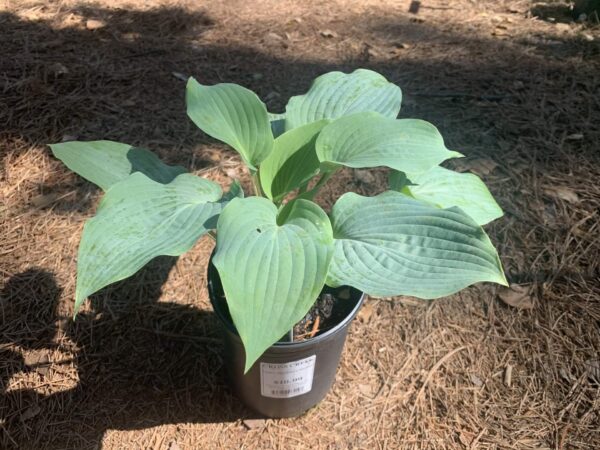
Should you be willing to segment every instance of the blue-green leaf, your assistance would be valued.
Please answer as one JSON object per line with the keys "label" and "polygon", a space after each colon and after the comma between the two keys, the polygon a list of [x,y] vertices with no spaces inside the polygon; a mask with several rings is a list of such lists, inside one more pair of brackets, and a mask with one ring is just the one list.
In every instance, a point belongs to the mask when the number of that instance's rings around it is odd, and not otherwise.
{"label": "blue-green leaf", "polygon": [[459,207],[480,225],[486,224],[502,216],[503,212],[481,179],[472,173],[459,173],[440,167],[435,167],[422,174],[409,176],[415,184],[405,188],[413,197],[436,205],[443,208],[455,206]]}
{"label": "blue-green leaf", "polygon": [[177,176],[187,171],[181,166],[169,166],[161,162],[157,156],[149,151],[126,144],[110,141],[101,140],[88,142],[76,141],[54,144],[50,144],[53,154],[70,169],[89,181],[97,185],[105,191],[114,184],[126,178],[132,173],[140,172],[155,181],[163,184],[171,182]]}
{"label": "blue-green leaf", "polygon": [[337,166],[342,165],[354,168],[366,168],[383,166],[410,173],[423,173],[447,159],[462,156],[460,153],[448,150],[445,146],[443,139],[436,127],[425,121],[414,119],[390,119],[373,112],[363,112],[341,118],[326,126],[321,132],[316,143],[317,155],[322,163],[329,166]]}
{"label": "blue-green leaf", "polygon": [[315,79],[308,92],[304,95],[291,97],[286,107],[285,128],[289,130],[310,123],[324,119],[335,119],[354,113],[366,111],[376,111],[389,118],[396,118],[400,110],[402,95],[400,88],[392,83],[388,82],[381,74],[365,69],[358,69],[351,73],[332,72],[322,75]]}
{"label": "blue-green leaf", "polygon": [[274,143],[273,151],[263,162],[260,169],[260,177],[261,185],[266,196],[277,201],[281,199],[285,194],[301,186],[318,173],[320,163],[315,151],[315,142],[319,132],[329,121],[322,120],[286,132],[277,138]]}
{"label": "blue-green leaf", "polygon": [[332,211],[332,220],[335,242],[335,250],[329,271],[327,284],[332,286],[351,285],[373,296],[409,295],[427,299],[450,295],[473,283],[487,281],[506,285],[506,280],[496,251],[482,228],[458,208],[439,209],[394,191],[387,191],[375,197],[365,197],[352,193],[344,194],[335,204]]}
{"label": "blue-green leaf", "polygon": [[246,351],[245,372],[249,369],[265,350],[285,334],[305,315],[317,298],[323,287],[333,249],[333,240],[330,221],[324,211],[316,204],[307,200],[297,200],[282,225],[277,223],[277,208],[266,198],[251,197],[243,199],[234,199],[225,208],[218,221],[216,254],[213,261],[220,274],[229,309]]}
{"label": "blue-green leaf", "polygon": [[98,208],[96,216],[88,220],[85,224],[78,254],[78,270],[76,292],[76,311],[87,297],[107,285],[131,276],[157,255],[177,256],[189,250],[200,237],[216,225],[218,215],[229,199],[228,195],[221,201],[221,188],[213,182],[188,174],[179,175],[170,184],[157,183],[141,173],[135,173],[124,180],[114,185],[107,191]]}
{"label": "blue-green leaf", "polygon": [[210,136],[226,143],[238,151],[250,169],[256,170],[258,166],[271,152],[274,140],[266,107],[262,101],[251,91],[239,85],[225,83],[212,86],[203,86],[191,77],[187,84],[186,102],[188,115],[197,126]]}

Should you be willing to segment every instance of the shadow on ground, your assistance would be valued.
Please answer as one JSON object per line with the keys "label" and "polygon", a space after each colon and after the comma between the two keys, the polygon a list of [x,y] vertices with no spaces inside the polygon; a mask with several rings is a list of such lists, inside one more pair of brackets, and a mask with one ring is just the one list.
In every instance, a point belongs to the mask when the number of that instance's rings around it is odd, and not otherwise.
{"label": "shadow on ground", "polygon": [[[218,25],[208,14],[177,7],[165,7],[141,11],[86,6],[48,20],[30,19],[6,12],[0,14],[0,26],[4,57],[0,62],[2,96],[0,100],[0,138],[7,143],[0,152],[16,152],[73,137],[83,140],[109,139],[149,148],[167,162],[195,170],[215,165],[209,151],[201,145],[212,141],[198,131],[185,115],[184,93],[186,76],[195,76],[201,83],[236,82],[256,91],[272,112],[282,111],[288,98],[306,90],[317,75],[333,70],[350,71],[358,67],[373,68],[404,88],[407,98],[401,116],[428,119],[440,128],[450,148],[456,148],[469,156],[471,148],[493,153],[503,150],[498,135],[519,139],[536,138],[536,132],[552,120],[558,128],[546,130],[544,158],[551,158],[554,163],[563,156],[564,137],[573,131],[568,128],[570,109],[594,111],[598,106],[593,102],[595,83],[593,73],[575,72],[563,62],[571,57],[592,58],[600,53],[597,44],[574,37],[558,41],[537,35],[516,45],[500,40],[468,36],[461,30],[444,29],[403,16],[356,19],[354,31],[359,49],[331,62],[289,57],[293,53],[285,40],[274,40],[270,34],[251,38],[262,46],[218,43],[205,35]],[[56,214],[90,207],[90,185],[75,177],[66,184],[47,182],[39,185],[40,194],[61,196],[76,188],[77,194],[52,204]],[[374,56],[369,40],[386,40],[388,45],[408,42],[423,54],[420,58]],[[454,46],[460,57],[441,60],[427,55],[440,44]],[[97,29],[86,29],[86,19],[101,19],[105,25]],[[515,109],[531,119],[521,124],[513,123]],[[589,148],[595,136],[586,133],[579,150]],[[555,100],[570,105],[568,109],[557,107]],[[575,84],[580,95],[566,89]],[[502,54],[496,61],[488,55]],[[288,28],[277,31],[282,36]]]}
{"label": "shadow on ground", "polygon": [[[1,371],[0,415],[4,421],[0,430],[0,448],[97,448],[106,429],[135,429],[170,423],[199,423],[228,422],[253,416],[232,397],[224,382],[218,324],[213,313],[182,305],[156,301],[160,295],[160,287],[173,263],[175,258],[158,258],[134,278],[102,292],[92,300],[93,310],[79,315],[75,321],[56,316],[55,309],[61,290],[56,284],[54,276],[43,269],[33,268],[12,277],[0,292],[0,303],[4,321],[0,327]],[[75,386],[56,393],[44,394],[44,380],[56,386],[57,371],[62,364],[67,368],[74,367],[69,376],[78,378]],[[11,376],[19,371],[35,375],[36,388],[9,387]],[[20,349],[31,351],[25,359]]]}
{"label": "shadow on ground", "polygon": [[[52,21],[28,20],[10,13],[0,13],[1,34],[5,46],[0,71],[4,74],[0,121],[6,124],[0,134],[2,138],[38,145],[59,141],[66,136],[87,140],[102,139],[122,140],[134,145],[150,146],[169,162],[199,169],[210,162],[201,158],[192,158],[190,154],[196,144],[208,141],[185,116],[184,80],[192,75],[202,83],[235,82],[255,90],[273,112],[282,111],[289,97],[305,91],[316,76],[332,70],[350,71],[359,66],[374,69],[426,102],[428,97],[443,97],[451,101],[468,104],[476,115],[482,106],[473,101],[491,99],[494,105],[511,98],[505,79],[497,76],[499,71],[513,70],[517,77],[522,70],[529,70],[520,90],[523,96],[535,98],[547,80],[539,78],[553,72],[555,78],[567,73],[560,59],[578,56],[585,58],[597,56],[600,50],[595,42],[586,42],[575,36],[563,39],[562,46],[537,34],[536,39],[513,45],[504,40],[465,36],[464,30],[439,29],[434,25],[413,20],[403,16],[384,16],[356,21],[355,33],[362,47],[333,63],[297,58],[291,61],[285,50],[291,44],[268,35],[251,38],[264,44],[261,51],[250,45],[216,44],[203,36],[217,25],[209,15],[176,7],[163,7],[145,11],[80,7],[65,18]],[[383,60],[369,51],[371,37],[388,40],[388,44],[417,42],[424,58],[394,58]],[[427,59],[427,47],[442,42],[464,51],[456,61]],[[426,82],[433,77],[451,79],[461,89],[449,91],[443,84],[432,85]],[[86,19],[102,19],[106,25],[98,29],[86,29]],[[477,56],[503,54],[497,61]],[[402,115],[410,115],[414,105],[407,104]],[[444,116],[433,117],[443,129]],[[508,123],[496,123],[497,127],[510,128]],[[466,65],[465,55],[474,57]],[[538,56],[546,58],[541,66]],[[285,30],[273,30],[283,35]]]}

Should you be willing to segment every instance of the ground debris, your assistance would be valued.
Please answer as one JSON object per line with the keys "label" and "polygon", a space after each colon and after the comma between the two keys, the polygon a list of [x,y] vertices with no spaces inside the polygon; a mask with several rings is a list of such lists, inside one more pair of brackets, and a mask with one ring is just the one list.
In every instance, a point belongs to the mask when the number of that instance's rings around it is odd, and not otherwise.
{"label": "ground debris", "polygon": [[100,29],[106,27],[106,23],[102,20],[94,19],[90,19],[86,21],[86,28],[89,30],[95,30]]}
{"label": "ground debris", "polygon": [[498,295],[501,300],[508,305],[520,309],[533,309],[534,303],[531,293],[534,285],[528,284],[525,285],[512,285],[509,287],[504,287],[500,289]]}
{"label": "ground debris", "polygon": [[266,420],[264,419],[244,419],[242,422],[245,427],[249,430],[260,429],[265,427],[266,425]]}

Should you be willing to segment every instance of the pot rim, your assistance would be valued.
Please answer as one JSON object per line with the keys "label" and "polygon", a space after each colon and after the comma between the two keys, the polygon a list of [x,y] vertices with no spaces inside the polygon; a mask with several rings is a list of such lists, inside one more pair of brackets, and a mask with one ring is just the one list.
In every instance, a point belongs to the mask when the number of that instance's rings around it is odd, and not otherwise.
{"label": "pot rim", "polygon": [[[340,286],[340,288],[349,288],[352,296],[352,290],[360,293],[360,296],[354,307],[343,320],[324,333],[300,342],[276,342],[269,348],[293,348],[298,349],[320,343],[336,333],[342,329],[354,319],[363,303],[366,295],[364,292],[350,286]],[[212,259],[214,254],[214,250],[209,260],[207,271],[207,282],[209,298],[214,311],[221,321],[231,333],[241,339],[232,321],[229,321],[224,315],[215,299],[213,280],[213,275],[220,276],[217,269],[212,263]]]}

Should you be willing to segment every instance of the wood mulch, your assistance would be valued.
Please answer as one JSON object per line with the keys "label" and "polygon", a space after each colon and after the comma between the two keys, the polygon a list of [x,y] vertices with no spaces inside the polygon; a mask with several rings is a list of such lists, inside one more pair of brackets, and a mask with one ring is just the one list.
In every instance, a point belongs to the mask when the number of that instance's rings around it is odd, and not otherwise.
{"label": "wood mulch", "polygon": [[[147,1],[4,0],[0,2],[0,448],[37,449],[318,449],[597,449],[600,442],[600,56],[600,28],[593,21],[575,22],[568,15],[535,17],[529,0],[422,0],[417,7],[408,0],[365,0]],[[256,91],[274,113],[282,111],[289,96],[305,92],[314,76],[333,70],[350,71],[361,66],[377,70],[404,89],[402,116],[426,119],[439,127],[449,147],[467,155],[451,165],[458,170],[475,172],[486,181],[506,215],[486,228],[500,252],[513,291],[505,291],[484,283],[450,297],[430,302],[407,298],[368,299],[352,326],[333,390],[319,406],[296,419],[260,421],[234,399],[224,379],[220,333],[208,301],[204,273],[213,244],[207,237],[181,258],[160,258],[136,276],[96,294],[73,323],[72,319],[77,246],[84,221],[93,214],[101,192],[69,171],[51,156],[46,144],[68,138],[117,140],[153,149],[167,162],[184,166],[227,187],[231,177],[240,177],[248,189],[248,176],[236,154],[202,135],[185,116],[184,81],[191,74],[203,83],[236,82]],[[346,190],[372,195],[385,189],[385,171],[346,171],[327,184],[319,200],[327,208]]]}

